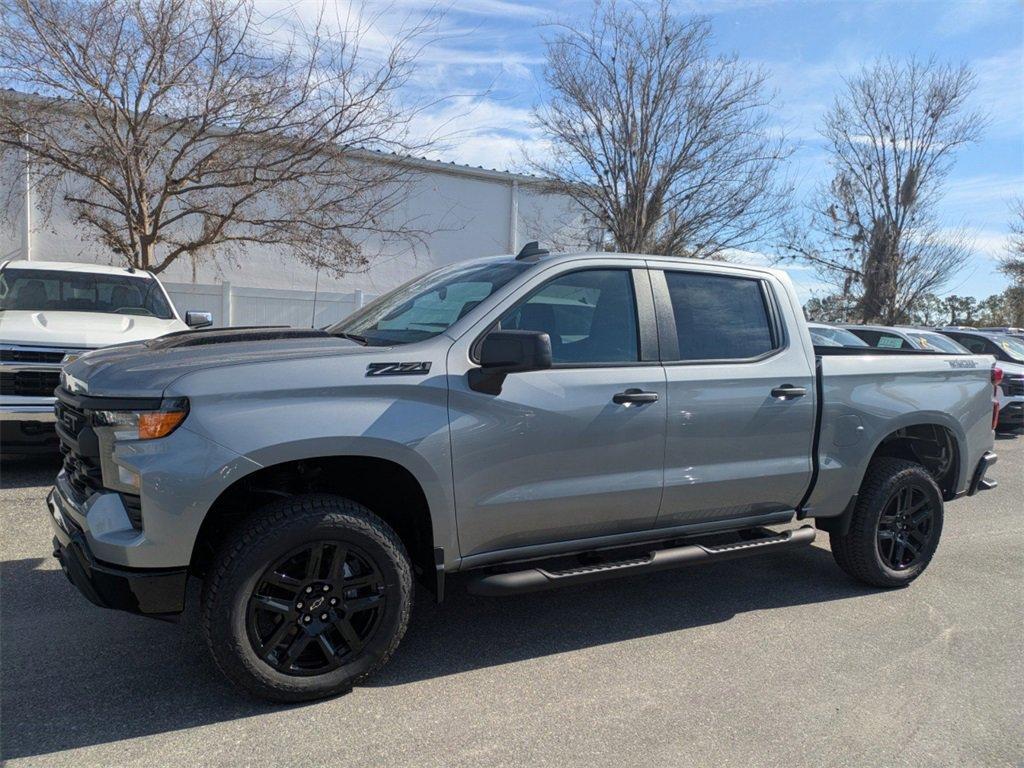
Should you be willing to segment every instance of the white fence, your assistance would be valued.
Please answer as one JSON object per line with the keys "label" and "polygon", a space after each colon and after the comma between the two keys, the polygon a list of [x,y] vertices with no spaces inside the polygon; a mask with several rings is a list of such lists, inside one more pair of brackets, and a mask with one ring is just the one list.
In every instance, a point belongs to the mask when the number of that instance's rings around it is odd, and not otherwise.
{"label": "white fence", "polygon": [[215,326],[286,325],[296,327],[321,327],[340,320],[377,296],[358,291],[352,293],[318,292],[315,296],[313,291],[240,287],[225,283],[218,285],[179,283],[163,283],[183,318],[188,310],[212,312]]}

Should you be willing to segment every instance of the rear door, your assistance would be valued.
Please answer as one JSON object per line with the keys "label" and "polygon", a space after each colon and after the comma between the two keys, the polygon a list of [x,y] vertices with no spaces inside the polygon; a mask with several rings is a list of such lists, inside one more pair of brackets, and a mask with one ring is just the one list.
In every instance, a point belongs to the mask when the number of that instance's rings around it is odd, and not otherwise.
{"label": "rear door", "polygon": [[796,508],[810,480],[815,410],[813,363],[801,339],[791,337],[786,326],[798,327],[783,284],[768,276],[758,278],[722,267],[674,269],[661,262],[651,262],[651,277],[659,323],[660,345],[667,378],[668,405],[665,487],[657,525],[662,526],[747,518]]}

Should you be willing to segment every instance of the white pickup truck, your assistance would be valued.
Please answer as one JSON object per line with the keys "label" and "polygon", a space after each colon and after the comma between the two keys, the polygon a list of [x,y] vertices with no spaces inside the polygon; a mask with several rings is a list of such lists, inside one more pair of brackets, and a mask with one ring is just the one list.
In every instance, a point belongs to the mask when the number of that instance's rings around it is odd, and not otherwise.
{"label": "white pickup truck", "polygon": [[33,261],[7,261],[0,265],[0,437],[5,455],[57,450],[58,442],[54,427],[54,390],[58,385],[62,364],[86,351],[121,343],[143,341],[172,332],[213,324],[209,312],[188,312],[183,321],[159,280],[149,272],[91,264]]}

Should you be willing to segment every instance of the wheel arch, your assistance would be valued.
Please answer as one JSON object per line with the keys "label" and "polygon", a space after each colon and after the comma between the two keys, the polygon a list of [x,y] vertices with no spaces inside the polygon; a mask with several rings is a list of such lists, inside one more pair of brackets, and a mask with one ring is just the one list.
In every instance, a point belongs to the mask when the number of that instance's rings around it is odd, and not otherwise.
{"label": "wheel arch", "polygon": [[221,543],[232,529],[260,508],[277,498],[306,493],[326,492],[346,497],[366,506],[394,529],[410,554],[416,574],[432,590],[437,587],[435,550],[455,552],[451,539],[454,533],[446,491],[441,480],[422,457],[403,447],[373,445],[387,441],[361,440],[357,450],[341,450],[335,444],[329,452],[318,442],[275,447],[249,456],[261,466],[235,479],[222,490],[205,514],[194,543],[189,570],[198,576],[205,573]]}
{"label": "wheel arch", "polygon": [[922,465],[932,476],[940,489],[944,500],[949,500],[955,497],[965,470],[963,465],[966,460],[966,437],[958,424],[942,414],[935,415],[944,417],[915,420],[897,427],[878,440],[861,472],[861,484],[869,467],[876,458],[885,456],[905,459]]}

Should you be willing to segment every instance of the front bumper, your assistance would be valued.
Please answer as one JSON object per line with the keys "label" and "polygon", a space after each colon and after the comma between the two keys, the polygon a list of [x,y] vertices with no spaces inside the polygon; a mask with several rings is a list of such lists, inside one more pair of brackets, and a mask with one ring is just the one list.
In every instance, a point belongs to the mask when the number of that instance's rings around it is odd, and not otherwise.
{"label": "front bumper", "polygon": [[164,569],[139,569],[118,567],[97,560],[90,549],[85,536],[66,510],[70,503],[56,486],[46,498],[53,534],[54,555],[68,579],[88,600],[98,606],[131,612],[158,618],[172,618],[184,610],[186,584],[188,576],[186,568]]}
{"label": "front bumper", "polygon": [[55,429],[54,398],[26,397],[5,397],[0,397],[0,443],[5,454],[57,454],[59,443]]}
{"label": "front bumper", "polygon": [[7,402],[0,403],[0,421],[53,423],[55,420],[54,399],[50,398],[49,402],[28,404]]}

